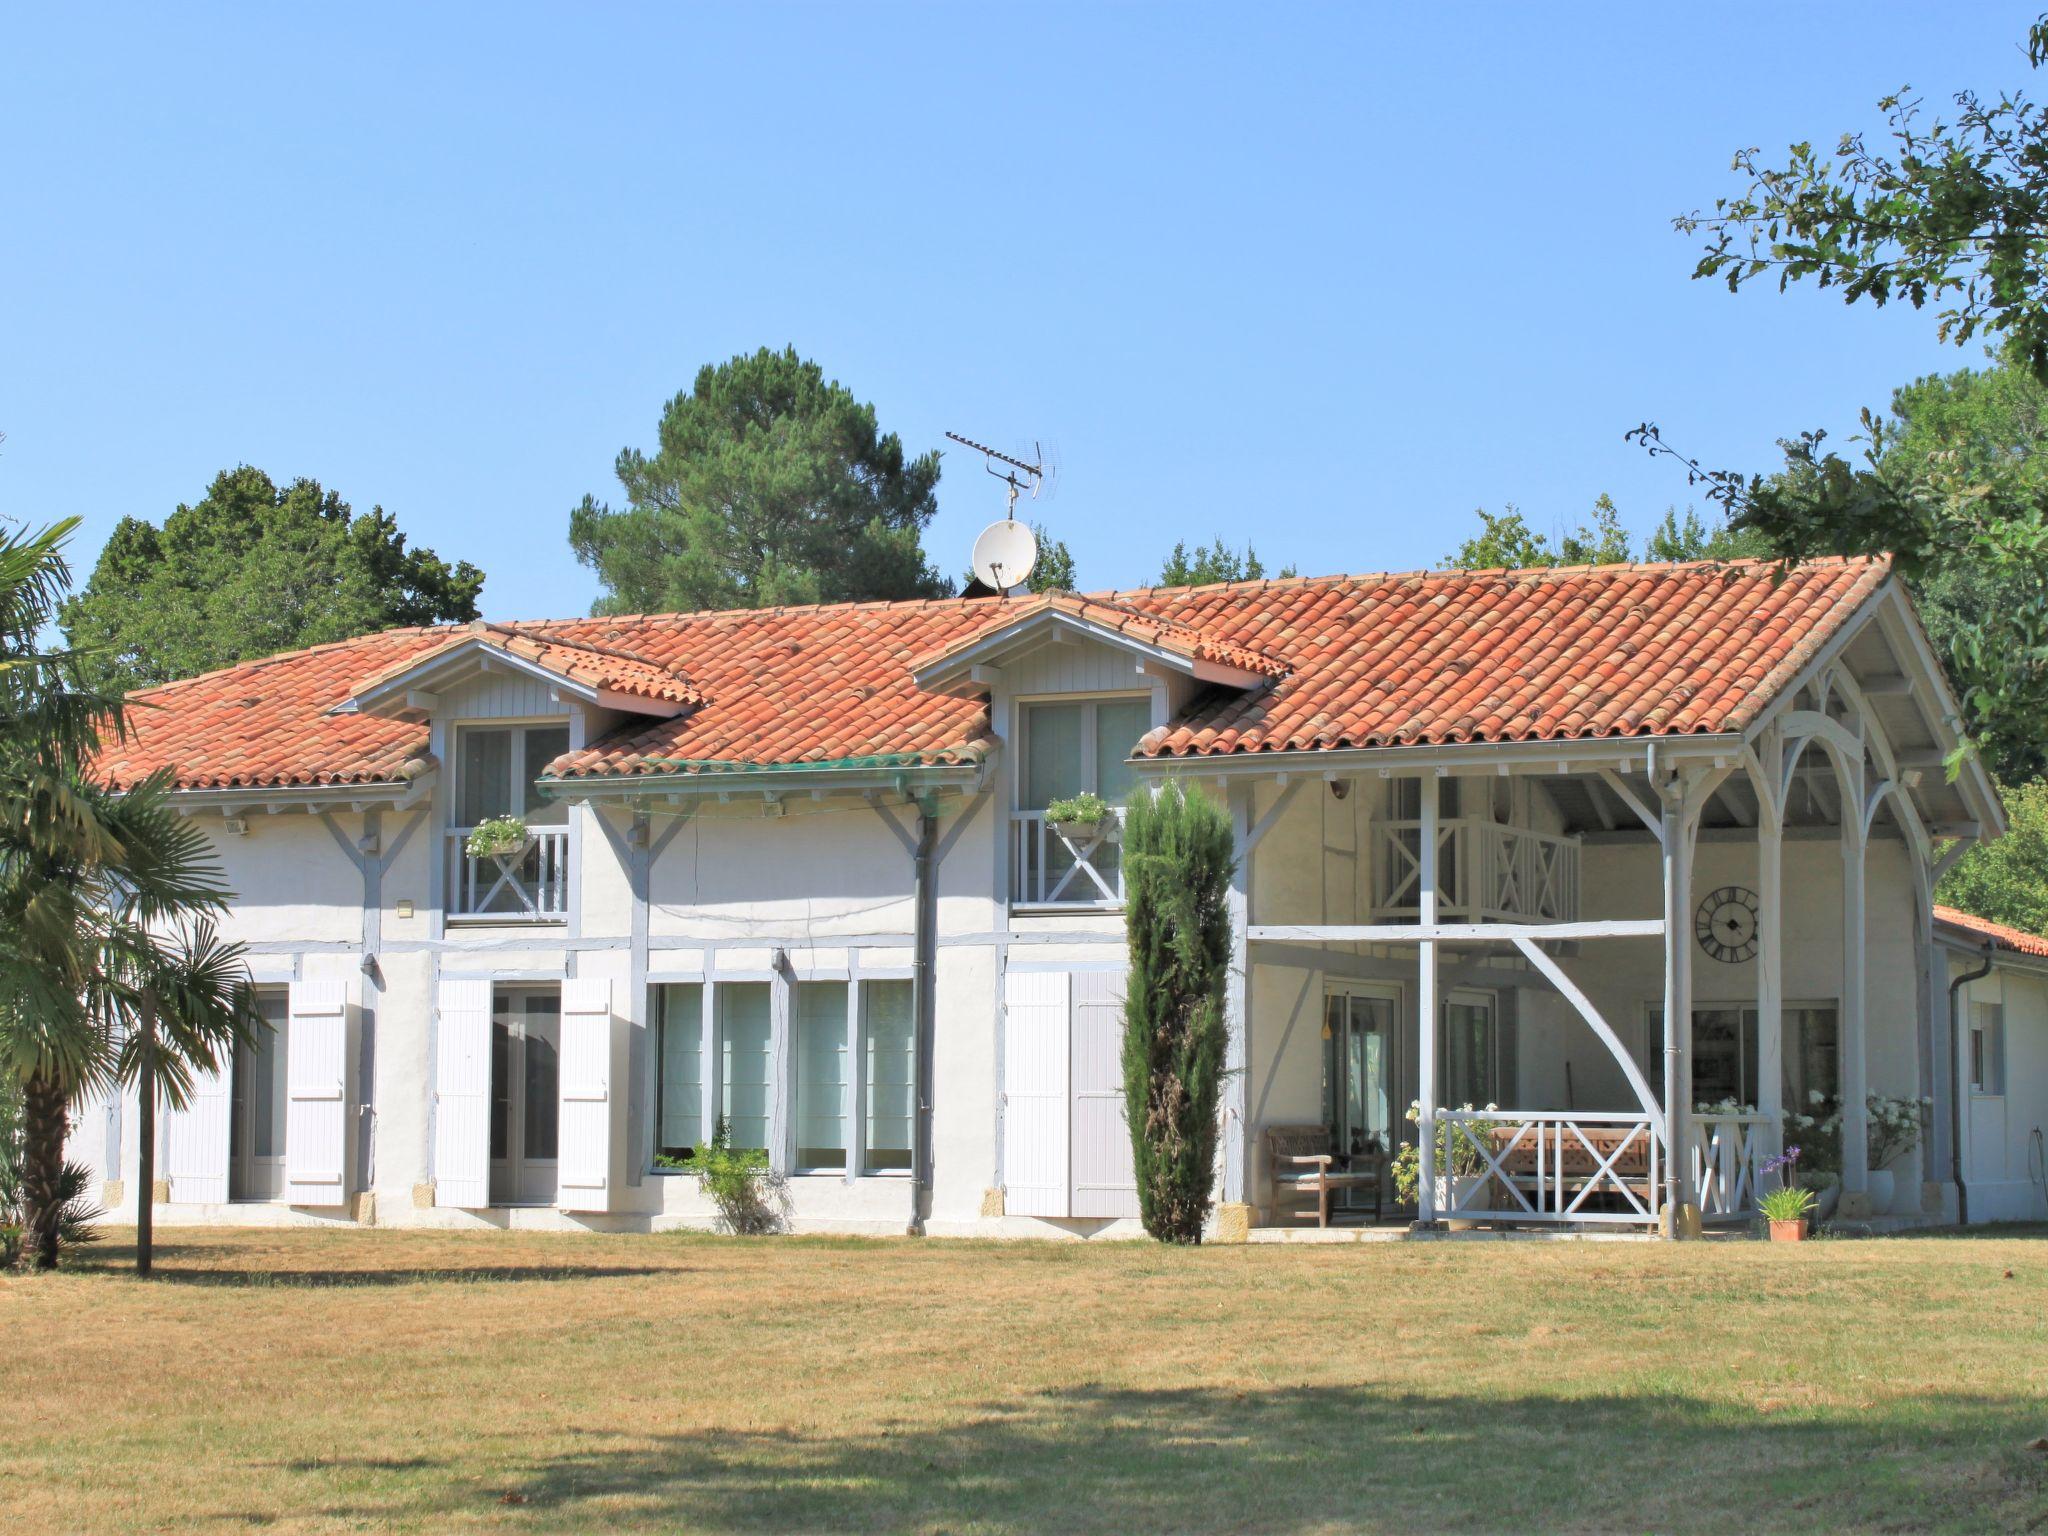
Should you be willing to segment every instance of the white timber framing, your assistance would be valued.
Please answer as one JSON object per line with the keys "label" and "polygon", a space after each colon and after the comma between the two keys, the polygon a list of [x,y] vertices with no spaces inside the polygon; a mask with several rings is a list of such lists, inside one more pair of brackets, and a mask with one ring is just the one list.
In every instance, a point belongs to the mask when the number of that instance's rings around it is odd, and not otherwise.
{"label": "white timber framing", "polygon": [[1295,799],[1305,779],[1281,775],[1279,795],[1263,816],[1255,818],[1254,781],[1238,780],[1224,787],[1237,852],[1226,902],[1232,945],[1226,980],[1225,1011],[1226,1040],[1223,1141],[1223,1202],[1242,1205],[1247,1198],[1249,1069],[1249,1006],[1252,872],[1257,847]]}

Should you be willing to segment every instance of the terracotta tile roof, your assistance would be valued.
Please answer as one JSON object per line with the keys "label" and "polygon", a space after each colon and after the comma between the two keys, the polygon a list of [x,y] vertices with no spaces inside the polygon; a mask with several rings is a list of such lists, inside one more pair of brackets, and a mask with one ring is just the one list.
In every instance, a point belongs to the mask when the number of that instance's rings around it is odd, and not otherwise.
{"label": "terracotta tile roof", "polygon": [[[920,691],[912,669],[1031,611],[1036,604],[1273,679],[1257,689],[1204,689],[1177,721],[1145,738],[1140,752],[1155,756],[1483,741],[1557,740],[1742,730],[1889,575],[1885,561],[1815,561],[1774,582],[1770,567],[1707,564],[1311,578],[1008,601],[992,598],[551,621],[493,627],[569,666],[623,678],[629,665],[646,688],[688,690],[689,707],[672,719],[632,721],[552,766],[562,776],[667,773],[865,760],[891,764],[973,762],[991,749],[985,701]],[[188,787],[371,782],[420,771],[427,737],[420,724],[331,712],[361,685],[469,634],[465,627],[399,631],[247,664],[142,694],[134,739],[106,755],[107,772],[119,782],[172,762]]]}
{"label": "terracotta tile roof", "polygon": [[2032,956],[2048,958],[2048,938],[1992,921],[1949,906],[1937,904],[1932,908],[1936,925],[1948,928],[1979,942],[1988,940],[1996,947]]}
{"label": "terracotta tile roof", "polygon": [[1088,624],[1192,660],[1212,661],[1244,671],[1277,678],[1289,671],[1287,663],[1215,632],[1190,625],[1158,611],[1150,611],[1116,595],[1085,595],[1062,592],[1050,592],[1009,602],[985,624],[912,661],[910,671],[918,674],[993,634],[1025,624],[1043,612],[1061,612]]}
{"label": "terracotta tile roof", "polygon": [[180,788],[204,789],[367,784],[403,781],[430,767],[427,730],[420,724],[331,711],[349,698],[363,674],[391,669],[441,646],[448,636],[446,628],[398,629],[244,663],[132,695],[129,738],[104,750],[99,768],[113,786],[125,786],[164,766],[174,766]]}
{"label": "terracotta tile roof", "polygon": [[1287,660],[1291,674],[1268,692],[1214,694],[1143,740],[1141,755],[1156,756],[1685,734],[1743,730],[1889,575],[1888,561],[1816,560],[1775,581],[1769,564],[1699,563],[1395,575],[1328,581],[1301,580],[1128,594],[1123,600]]}
{"label": "terracotta tile roof", "polygon": [[478,621],[446,632],[443,643],[418,656],[408,656],[357,682],[356,692],[363,692],[393,677],[478,641],[507,654],[524,658],[554,674],[595,689],[669,703],[688,704],[700,701],[677,665],[662,663],[619,646],[538,632],[539,626]]}

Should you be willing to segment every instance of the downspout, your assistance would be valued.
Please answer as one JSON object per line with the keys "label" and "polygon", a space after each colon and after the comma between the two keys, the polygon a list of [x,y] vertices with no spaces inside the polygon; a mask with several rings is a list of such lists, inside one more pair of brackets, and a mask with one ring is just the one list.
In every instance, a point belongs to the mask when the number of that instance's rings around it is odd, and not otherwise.
{"label": "downspout", "polygon": [[913,1172],[908,1235],[923,1236],[932,1187],[931,1110],[934,1044],[934,993],[936,930],[934,856],[939,821],[936,797],[927,792],[918,798],[918,833],[914,855],[914,947],[913,970],[914,1063]]}
{"label": "downspout", "polygon": [[1958,1204],[1958,1224],[1967,1227],[1969,1220],[1961,1141],[1961,1032],[1957,1006],[1959,992],[1965,986],[1988,975],[1993,967],[1994,944],[1987,941],[1984,946],[1982,963],[1977,969],[1957,975],[1950,981],[1948,1001],[1949,1023],[1948,1053],[1951,1082],[1949,1109],[1952,1179],[1956,1187]]}

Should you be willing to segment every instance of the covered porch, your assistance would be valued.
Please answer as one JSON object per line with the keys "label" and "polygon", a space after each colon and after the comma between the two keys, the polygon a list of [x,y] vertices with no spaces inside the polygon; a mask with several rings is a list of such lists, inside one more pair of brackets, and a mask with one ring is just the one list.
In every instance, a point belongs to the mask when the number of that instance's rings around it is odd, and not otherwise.
{"label": "covered porch", "polygon": [[[1930,932],[1933,883],[1997,812],[1974,769],[1950,782],[1940,764],[1951,743],[1932,677],[1908,651],[1917,635],[1872,623],[1811,666],[1748,731],[1726,735],[1329,753],[1312,767],[1233,772],[1212,782],[1231,808],[1238,844],[1220,1224],[1270,1232],[1351,1227],[1692,1233],[1751,1224],[1767,1160],[1804,1134],[1808,1167],[1836,1162],[1801,1118],[1839,1121],[1839,1215],[1939,1216],[1946,1186],[1947,998]],[[1922,1143],[1873,1176],[1865,1100],[1874,1093],[1926,1104]]]}

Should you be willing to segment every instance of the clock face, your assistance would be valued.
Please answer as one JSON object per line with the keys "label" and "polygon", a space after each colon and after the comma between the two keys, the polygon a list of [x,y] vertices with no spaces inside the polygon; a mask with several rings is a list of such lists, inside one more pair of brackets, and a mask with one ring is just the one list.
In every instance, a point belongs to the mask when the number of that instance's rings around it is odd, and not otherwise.
{"label": "clock face", "polygon": [[1695,917],[1695,936],[1706,954],[1720,962],[1733,964],[1747,962],[1757,954],[1760,902],[1755,892],[1736,886],[1729,886],[1712,891],[1700,904]]}

